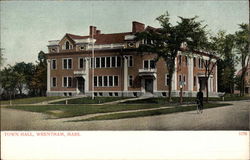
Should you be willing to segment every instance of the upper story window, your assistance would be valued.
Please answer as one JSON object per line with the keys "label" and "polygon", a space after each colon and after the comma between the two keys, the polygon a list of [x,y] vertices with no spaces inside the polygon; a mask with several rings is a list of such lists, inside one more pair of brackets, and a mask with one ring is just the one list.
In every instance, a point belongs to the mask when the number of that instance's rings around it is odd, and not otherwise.
{"label": "upper story window", "polygon": [[178,57],[178,64],[181,65],[182,61],[182,56],[180,54]]}
{"label": "upper story window", "polygon": [[84,58],[79,58],[79,69],[83,69],[84,67],[84,62],[85,64]]}
{"label": "upper story window", "polygon": [[63,50],[66,50],[73,49],[73,45],[69,43],[71,42],[67,41],[66,41],[64,45],[62,47]]}
{"label": "upper story window", "polygon": [[51,69],[56,69],[57,65],[56,63],[56,59],[53,59],[51,63]]}
{"label": "upper story window", "polygon": [[[112,56],[114,57],[96,57],[95,60],[95,68],[108,68],[117,67],[121,67],[121,57],[117,56]],[[91,65],[92,67],[93,60],[92,58],[91,61]]]}
{"label": "upper story window", "polygon": [[185,62],[187,66],[188,64],[188,58],[189,57],[185,56]]}
{"label": "upper story window", "polygon": [[65,46],[66,51],[67,50],[70,49],[70,45],[68,41],[66,41]]}
{"label": "upper story window", "polygon": [[194,56],[193,61],[193,66],[196,67],[196,58]]}
{"label": "upper story window", "polygon": [[70,58],[67,58],[63,59],[63,69],[72,69],[72,59]]}
{"label": "upper story window", "polygon": [[128,67],[132,67],[133,65],[133,56],[128,56]]}
{"label": "upper story window", "polygon": [[155,61],[153,60],[144,60],[144,68],[147,68],[145,69],[149,68],[150,69],[155,68]]}

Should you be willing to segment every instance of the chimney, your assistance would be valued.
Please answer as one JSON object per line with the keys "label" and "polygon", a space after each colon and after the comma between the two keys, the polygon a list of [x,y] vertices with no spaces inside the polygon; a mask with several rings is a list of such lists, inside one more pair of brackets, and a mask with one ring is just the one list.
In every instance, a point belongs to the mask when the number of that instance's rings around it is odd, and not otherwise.
{"label": "chimney", "polygon": [[97,35],[101,34],[101,30],[96,30],[96,35]]}
{"label": "chimney", "polygon": [[96,35],[96,27],[94,26],[90,26],[89,29],[89,36]]}
{"label": "chimney", "polygon": [[132,24],[132,31],[133,33],[140,32],[144,31],[145,27],[145,25],[144,24],[139,22],[133,21]]}

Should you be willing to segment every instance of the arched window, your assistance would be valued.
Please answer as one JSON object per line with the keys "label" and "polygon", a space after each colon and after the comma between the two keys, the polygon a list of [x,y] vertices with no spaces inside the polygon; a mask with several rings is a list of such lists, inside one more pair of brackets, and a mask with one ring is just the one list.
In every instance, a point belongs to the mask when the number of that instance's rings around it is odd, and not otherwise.
{"label": "arched window", "polygon": [[65,43],[65,48],[66,50],[70,49],[70,45],[68,41]]}

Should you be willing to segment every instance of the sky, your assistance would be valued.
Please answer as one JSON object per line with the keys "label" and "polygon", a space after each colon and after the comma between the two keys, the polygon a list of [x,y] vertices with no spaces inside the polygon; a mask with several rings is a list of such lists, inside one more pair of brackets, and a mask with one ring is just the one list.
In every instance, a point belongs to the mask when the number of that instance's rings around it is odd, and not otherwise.
{"label": "sky", "polygon": [[228,0],[220,1],[206,0],[180,1],[176,0],[168,1],[64,1],[1,1],[0,11],[1,17],[0,21],[1,41],[1,46],[4,50],[3,52],[5,60],[4,65],[8,64],[13,65],[17,62],[36,62],[39,51],[48,52],[47,46],[49,40],[59,40],[67,33],[82,35],[89,35],[89,25],[94,25],[104,33],[130,32],[132,28],[132,21],[138,21],[150,26],[159,27],[159,23],[154,19],[168,11],[170,15],[170,20],[173,25],[179,20],[178,16],[189,17],[199,16],[199,20],[204,20],[203,24],[208,24],[207,29],[214,34],[220,30],[224,30],[228,33],[233,33],[238,30],[238,24],[249,22],[248,0]]}

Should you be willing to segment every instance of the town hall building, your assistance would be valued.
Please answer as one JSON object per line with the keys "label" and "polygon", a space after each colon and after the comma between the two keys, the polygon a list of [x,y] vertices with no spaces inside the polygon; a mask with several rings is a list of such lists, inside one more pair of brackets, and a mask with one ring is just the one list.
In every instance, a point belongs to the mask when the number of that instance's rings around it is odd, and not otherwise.
{"label": "town hall building", "polygon": [[[144,95],[145,93],[149,93],[157,97],[162,97],[167,96],[169,84],[172,83],[172,92],[173,96],[179,96],[181,87],[183,91],[183,96],[195,96],[199,88],[205,91],[205,70],[204,63],[208,60],[208,56],[202,52],[195,52],[192,57],[184,55],[181,51],[175,59],[176,66],[172,81],[170,83],[168,71],[164,59],[155,60],[157,56],[155,53],[140,53],[136,50],[144,41],[135,41],[135,33],[144,31],[152,27],[145,27],[144,24],[134,21],[132,24],[132,32],[112,33],[104,34],[94,26],[90,26],[89,31],[89,35],[83,36],[66,33],[61,40],[49,41],[47,57],[47,96],[74,96],[78,95],[95,96],[118,96],[135,97]],[[217,66],[215,66],[208,80],[208,89],[210,96],[217,96]]]}

